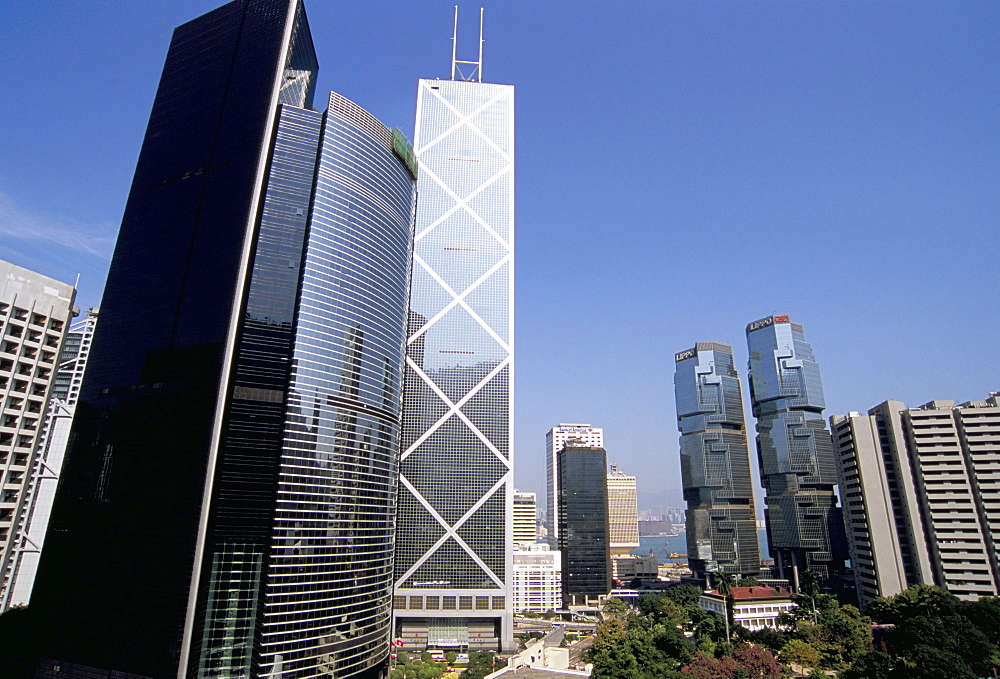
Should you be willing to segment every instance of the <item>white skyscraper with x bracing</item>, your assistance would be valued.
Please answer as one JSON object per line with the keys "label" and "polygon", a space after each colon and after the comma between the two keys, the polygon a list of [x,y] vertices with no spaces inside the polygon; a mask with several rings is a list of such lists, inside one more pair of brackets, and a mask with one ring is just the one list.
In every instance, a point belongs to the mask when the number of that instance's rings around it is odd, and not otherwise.
{"label": "white skyscraper with x bracing", "polygon": [[[510,592],[513,486],[511,438],[513,419],[513,155],[514,149],[513,86],[482,83],[481,52],[479,62],[455,62],[452,80],[419,80],[414,148],[419,162],[418,197],[411,294],[401,451],[395,599],[396,633],[406,649],[434,648],[485,649],[510,648],[513,638]],[[461,64],[474,67],[467,78],[461,72]]]}

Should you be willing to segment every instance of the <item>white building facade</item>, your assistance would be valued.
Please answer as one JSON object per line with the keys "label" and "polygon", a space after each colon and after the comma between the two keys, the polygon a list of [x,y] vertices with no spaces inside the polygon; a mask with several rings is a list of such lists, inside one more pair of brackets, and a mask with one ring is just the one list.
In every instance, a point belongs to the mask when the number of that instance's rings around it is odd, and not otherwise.
{"label": "white building facade", "polygon": [[17,603],[26,603],[27,595],[12,597],[14,576],[26,543],[21,518],[29,508],[39,456],[43,453],[48,403],[59,366],[59,357],[74,309],[75,288],[24,268],[0,260],[0,578],[0,612]]}
{"label": "white building facade", "polygon": [[887,401],[870,410],[867,416],[856,413],[831,419],[845,509],[845,523],[861,606],[877,596],[891,596],[914,584],[935,584],[968,601],[1000,594],[1000,563],[995,546],[1000,540],[1000,393],[993,393],[985,400],[956,404],[951,400],[936,400],[912,409],[897,401]]}
{"label": "white building facade", "polygon": [[562,606],[561,577],[561,552],[550,549],[546,544],[521,544],[513,554],[512,593],[513,604],[515,613],[527,612],[544,613],[551,610],[559,610]]}
{"label": "white building facade", "polygon": [[408,332],[399,482],[394,611],[397,635],[410,647],[511,648],[514,641],[511,597],[513,483],[512,464],[514,325],[514,87],[481,82],[481,59],[472,80],[419,80],[414,150],[419,163],[418,196]]}
{"label": "white building facade", "polygon": [[537,505],[535,493],[514,490],[513,517],[513,540],[515,545],[527,543],[535,543],[538,537],[537,524]]}
{"label": "white building facade", "polygon": [[639,546],[638,520],[636,478],[619,471],[617,465],[611,465],[610,472],[607,477],[610,539],[611,557],[628,555]]}

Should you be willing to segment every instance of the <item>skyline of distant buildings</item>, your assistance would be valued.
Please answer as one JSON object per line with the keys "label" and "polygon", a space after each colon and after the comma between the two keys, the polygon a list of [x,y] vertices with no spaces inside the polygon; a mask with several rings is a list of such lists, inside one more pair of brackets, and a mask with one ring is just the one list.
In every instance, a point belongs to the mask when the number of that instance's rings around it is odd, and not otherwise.
{"label": "skyline of distant buildings", "polygon": [[[655,510],[638,510],[637,477],[609,464],[602,427],[560,423],[546,435],[546,510],[539,510],[536,492],[515,490],[513,455],[514,88],[481,81],[482,62],[453,61],[452,80],[419,80],[414,147],[355,103],[331,92],[324,113],[313,108],[317,61],[301,0],[236,0],[176,28],[150,116],[100,311],[71,329],[74,288],[2,262],[0,273],[0,609],[27,602],[36,565],[39,573],[28,617],[42,645],[37,678],[66,679],[123,671],[136,676],[317,674],[375,679],[386,674],[390,640],[408,649],[511,650],[514,613],[596,602],[615,586],[657,578],[656,556],[631,557],[640,542],[639,521]],[[776,578],[797,587],[806,569],[829,581],[842,576],[849,555],[861,605],[919,583],[938,584],[967,599],[1000,591],[1000,394],[974,402],[933,401],[914,409],[889,400],[867,412],[827,418],[818,362],[800,324],[774,314],[746,326],[749,393],[773,568],[761,563],[742,385],[729,344],[703,341],[675,355],[674,384],[685,507],[657,507],[657,521],[686,527],[689,565],[697,581],[717,572]],[[548,544],[539,543],[539,515],[545,514]],[[66,441],[66,470],[56,491]]]}

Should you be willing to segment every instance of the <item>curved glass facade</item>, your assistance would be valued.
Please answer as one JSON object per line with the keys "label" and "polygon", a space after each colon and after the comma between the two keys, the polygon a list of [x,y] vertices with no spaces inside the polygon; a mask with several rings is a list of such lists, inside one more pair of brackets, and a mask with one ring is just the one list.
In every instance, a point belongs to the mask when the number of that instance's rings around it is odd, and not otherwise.
{"label": "curved glass facade", "polygon": [[713,342],[698,342],[695,347],[675,355],[675,395],[680,441],[682,478],[686,503],[686,531],[690,567],[697,577],[716,570],[745,575],[756,575],[761,567],[741,388],[730,345]]}
{"label": "curved glass facade", "polygon": [[757,444],[762,483],[766,492],[766,520],[770,550],[780,577],[787,578],[797,585],[799,572],[808,569],[826,578],[832,570],[842,569],[846,551],[841,513],[835,492],[837,477],[831,437],[822,413],[825,403],[818,365],[800,324],[792,323],[787,315],[774,315],[747,325],[751,398],[754,415],[757,419]]}
{"label": "curved glass facade", "polygon": [[[261,674],[286,678],[376,676],[388,656],[400,409],[412,235],[414,180],[402,159],[394,153],[392,133],[359,107],[339,95],[331,94],[323,128],[296,312],[274,524],[263,607]],[[299,139],[308,137],[310,111],[294,111]]]}
{"label": "curved glass facade", "polygon": [[237,0],[177,29],[151,117],[111,271],[77,415],[65,482],[60,487],[33,610],[44,655],[36,676],[73,679],[115,673],[146,677],[385,677],[388,660],[400,413],[416,181],[406,161],[408,145],[361,108],[334,93],[325,114],[310,110],[317,65],[301,0]]}

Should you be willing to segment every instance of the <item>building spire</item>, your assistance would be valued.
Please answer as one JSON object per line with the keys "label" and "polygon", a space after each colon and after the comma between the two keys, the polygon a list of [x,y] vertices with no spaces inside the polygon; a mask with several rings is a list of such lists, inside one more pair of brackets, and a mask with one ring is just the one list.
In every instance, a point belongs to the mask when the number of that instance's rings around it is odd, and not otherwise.
{"label": "building spire", "polygon": [[[483,50],[483,21],[484,9],[480,7],[480,26],[478,61],[469,61],[457,60],[457,39],[458,17],[458,6],[456,4],[454,18],[453,43],[452,64],[451,79],[456,81],[456,73],[458,80],[469,81],[482,82]],[[463,72],[462,65],[471,66],[471,70],[467,73]]]}

